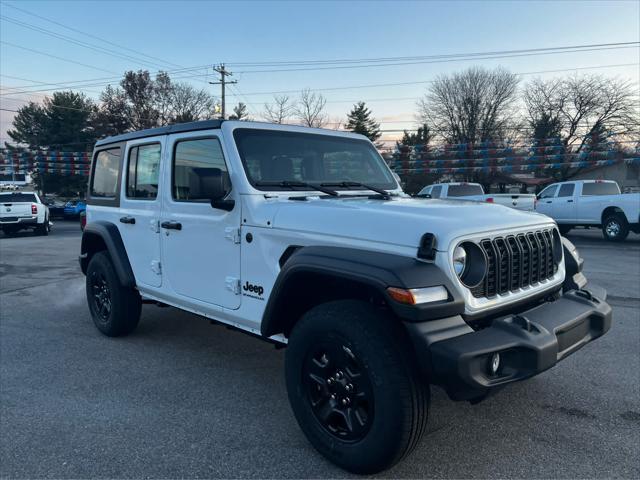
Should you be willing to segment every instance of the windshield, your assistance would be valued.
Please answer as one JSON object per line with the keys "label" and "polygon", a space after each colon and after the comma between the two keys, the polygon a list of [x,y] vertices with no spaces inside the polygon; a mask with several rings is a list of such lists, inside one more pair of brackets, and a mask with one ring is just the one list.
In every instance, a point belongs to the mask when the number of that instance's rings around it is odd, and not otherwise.
{"label": "windshield", "polygon": [[15,192],[17,193],[0,194],[0,202],[5,203],[36,202],[36,196],[32,193],[23,193]]}
{"label": "windshield", "polygon": [[[392,174],[375,148],[367,141],[356,139],[325,135],[269,130],[239,128],[234,130],[234,138],[249,181],[256,188],[262,190],[271,190],[290,189],[284,186],[259,185],[260,182],[303,182],[313,184],[344,182],[356,182],[384,189],[394,189],[399,188]],[[354,188],[345,185],[344,189]]]}
{"label": "windshield", "polygon": [[483,195],[484,193],[481,185],[473,184],[461,184],[457,185],[449,185],[447,196],[452,197],[459,197],[477,195]]}

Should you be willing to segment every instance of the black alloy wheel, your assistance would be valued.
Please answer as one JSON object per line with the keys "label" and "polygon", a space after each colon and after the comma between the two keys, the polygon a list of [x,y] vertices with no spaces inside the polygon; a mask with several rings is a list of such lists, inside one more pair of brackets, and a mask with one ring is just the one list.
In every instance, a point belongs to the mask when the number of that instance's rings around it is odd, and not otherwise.
{"label": "black alloy wheel", "polygon": [[107,323],[111,314],[112,304],[111,291],[103,273],[95,271],[91,273],[90,282],[90,286],[93,297],[92,299],[94,303],[96,314],[101,321]]}
{"label": "black alloy wheel", "polygon": [[327,432],[346,442],[355,442],[363,438],[368,432],[373,421],[374,409],[373,394],[371,381],[362,364],[344,340],[330,343],[323,342],[307,357],[302,370],[303,380],[313,413],[318,421]]}

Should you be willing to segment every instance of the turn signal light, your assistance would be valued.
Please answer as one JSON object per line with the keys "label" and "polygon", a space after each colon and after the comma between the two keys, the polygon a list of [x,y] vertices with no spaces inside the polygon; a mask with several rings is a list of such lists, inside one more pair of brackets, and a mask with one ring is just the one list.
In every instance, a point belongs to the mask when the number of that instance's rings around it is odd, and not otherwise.
{"label": "turn signal light", "polygon": [[412,289],[405,289],[394,287],[388,287],[387,291],[390,297],[399,303],[410,305],[415,305],[442,301],[446,301],[448,298],[448,293],[445,287],[441,286],[434,286],[436,287],[431,287]]}
{"label": "turn signal light", "polygon": [[31,211],[33,215],[37,214],[38,210],[37,209],[37,205],[33,204],[31,206]]}

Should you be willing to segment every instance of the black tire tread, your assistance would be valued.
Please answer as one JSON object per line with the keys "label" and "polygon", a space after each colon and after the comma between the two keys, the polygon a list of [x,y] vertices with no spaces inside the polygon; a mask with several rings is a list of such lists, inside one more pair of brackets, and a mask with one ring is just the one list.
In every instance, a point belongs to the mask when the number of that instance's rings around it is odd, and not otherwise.
{"label": "black tire tread", "polygon": [[[609,241],[616,242],[621,242],[625,240],[628,236],[629,232],[629,225],[626,218],[624,214],[618,213],[614,213],[606,216],[602,225],[602,232],[605,239]],[[621,228],[621,232],[618,237],[614,238],[609,237],[606,233],[606,225],[611,218],[617,219],[620,224]]]}
{"label": "black tire tread", "polygon": [[[342,467],[355,473],[371,474],[387,469],[407,457],[417,446],[425,432],[428,417],[429,387],[427,383],[420,375],[410,350],[406,333],[401,329],[396,320],[368,303],[355,300],[340,300],[326,303],[315,307],[305,314],[295,327],[290,338],[290,344],[299,340],[300,336],[306,335],[309,323],[325,320],[329,322],[335,319],[353,324],[363,336],[360,340],[373,345],[383,359],[383,369],[388,375],[386,388],[396,391],[402,403],[408,406],[403,425],[398,425],[402,430],[400,443],[391,457],[366,465],[351,465],[347,463],[336,462]],[[316,448],[327,456],[314,442],[310,439]]]}
{"label": "black tire tread", "polygon": [[[96,252],[91,258],[87,270],[87,299],[94,323],[99,330],[104,334],[112,337],[123,336],[132,332],[137,326],[140,318],[142,302],[138,291],[132,288],[122,286],[119,281],[112,264],[109,254],[105,251]],[[110,289],[112,293],[112,309],[110,319],[106,324],[98,321],[93,311],[93,307],[89,288],[89,281],[90,275],[96,268],[101,269],[106,277]]]}

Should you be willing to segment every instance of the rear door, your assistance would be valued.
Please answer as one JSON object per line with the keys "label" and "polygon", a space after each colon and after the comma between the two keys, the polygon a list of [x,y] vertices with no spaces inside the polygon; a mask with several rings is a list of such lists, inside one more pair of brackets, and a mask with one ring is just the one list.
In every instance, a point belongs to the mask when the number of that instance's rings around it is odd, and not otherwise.
{"label": "rear door", "polygon": [[159,224],[161,208],[161,189],[160,180],[163,167],[162,157],[164,153],[165,136],[159,136],[130,141],[125,150],[123,177],[119,217],[117,224],[127,251],[138,284],[159,287],[162,283],[160,260],[160,245]]}
{"label": "rear door", "polygon": [[565,183],[560,186],[554,202],[554,217],[558,223],[565,223],[563,224],[575,223],[576,219],[576,204],[574,199],[575,187],[575,183]]}
{"label": "rear door", "polygon": [[185,297],[212,305],[236,310],[240,305],[240,202],[230,211],[213,208],[205,193],[207,180],[215,169],[228,171],[222,140],[219,131],[206,132],[199,131],[170,135],[167,140],[167,151],[171,152],[164,183],[170,186],[163,195],[164,201],[161,222],[161,242],[164,278],[173,295]]}

